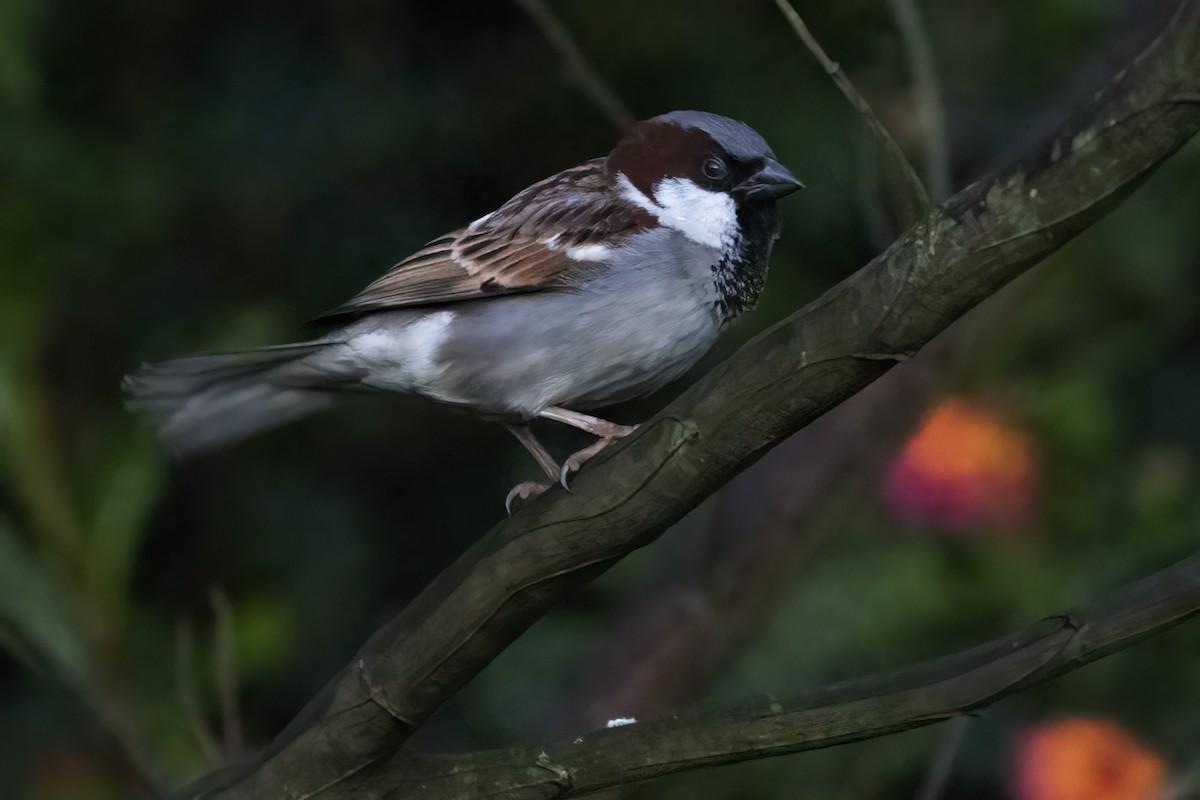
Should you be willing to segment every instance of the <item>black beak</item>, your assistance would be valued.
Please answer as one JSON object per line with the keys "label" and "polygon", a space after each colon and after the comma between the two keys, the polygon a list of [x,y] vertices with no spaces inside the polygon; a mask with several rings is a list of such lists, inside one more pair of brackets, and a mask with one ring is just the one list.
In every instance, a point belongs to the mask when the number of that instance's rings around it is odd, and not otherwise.
{"label": "black beak", "polygon": [[771,200],[781,198],[805,187],[788,169],[774,159],[767,159],[762,169],[734,188],[733,193],[736,199],[744,201]]}

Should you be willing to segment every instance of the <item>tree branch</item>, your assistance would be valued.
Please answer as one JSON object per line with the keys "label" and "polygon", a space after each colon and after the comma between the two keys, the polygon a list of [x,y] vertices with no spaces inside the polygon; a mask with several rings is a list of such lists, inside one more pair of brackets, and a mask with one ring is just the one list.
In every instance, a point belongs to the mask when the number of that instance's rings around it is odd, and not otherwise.
{"label": "tree branch", "polygon": [[938,75],[933,56],[933,48],[915,0],[889,0],[889,5],[897,24],[912,73],[917,112],[921,121],[925,147],[925,184],[933,200],[940,201],[950,194],[951,187],[951,164],[945,112]]}
{"label": "tree branch", "polygon": [[239,694],[239,686],[235,648],[235,630],[232,604],[223,590],[213,587],[208,594],[214,621],[213,664],[221,722],[222,749],[226,760],[231,760],[241,756],[243,752],[243,742]]}
{"label": "tree branch", "polygon": [[634,124],[635,118],[629,109],[592,66],[577,45],[567,29],[542,0],[515,0],[559,55],[567,71],[568,76],[605,116],[618,132],[622,133]]}
{"label": "tree branch", "polygon": [[454,800],[524,800],[575,797],[634,782],[695,769],[781,755],[863,740],[961,717],[1007,696],[1047,681],[1200,614],[1200,553],[1092,602],[1039,621],[1019,631],[960,652],[888,672],[818,688],[784,702],[766,698],[729,710],[643,722],[533,746],[446,756],[403,752],[385,766],[356,781],[355,798]]}
{"label": "tree branch", "polygon": [[[185,790],[187,797],[256,798],[340,797],[346,778],[386,761],[424,720],[568,591],[595,577],[632,550],[650,542],[714,490],[777,443],[883,374],[984,298],[1070,240],[1112,208],[1200,128],[1200,105],[1178,99],[1200,94],[1200,2],[1189,0],[1164,34],[1101,95],[1087,121],[1055,138],[1033,159],[966,188],[927,215],[871,263],[786,320],[761,334],[575,478],[572,494],[554,488],[488,533],[367,642],[352,662],[300,714],[254,764],[217,774]],[[1063,639],[1062,623],[1045,623],[1040,634],[1072,648],[1088,628]],[[819,738],[836,720],[787,716]],[[981,680],[995,676],[982,661],[971,670]],[[965,702],[975,696],[970,686],[954,683]],[[664,736],[654,748],[671,748],[672,739]]]}
{"label": "tree branch", "polygon": [[946,370],[969,341],[966,318],[944,333],[915,357],[797,433],[717,493],[708,521],[710,536],[699,537],[690,532],[663,556],[661,566],[610,625],[610,633],[589,656],[576,685],[554,703],[553,730],[589,727],[610,718],[614,710],[641,718],[684,706],[703,690],[771,614],[783,586],[791,585],[837,525],[829,501],[855,495],[877,481],[887,464],[942,386]]}
{"label": "tree branch", "polygon": [[932,762],[917,795],[917,800],[940,800],[944,795],[950,780],[954,762],[961,748],[970,719],[967,715],[949,721],[943,731]]}
{"label": "tree branch", "polygon": [[190,625],[184,619],[176,622],[175,682],[182,719],[191,733],[205,763],[211,766],[222,764],[220,748],[205,718],[198,691],[195,670],[195,644],[194,635]]}
{"label": "tree branch", "polygon": [[901,229],[906,229],[930,211],[929,195],[900,147],[838,64],[830,59],[788,0],[776,0],[776,4],[803,43],[857,112],[870,133],[882,160],[880,171],[885,191]]}

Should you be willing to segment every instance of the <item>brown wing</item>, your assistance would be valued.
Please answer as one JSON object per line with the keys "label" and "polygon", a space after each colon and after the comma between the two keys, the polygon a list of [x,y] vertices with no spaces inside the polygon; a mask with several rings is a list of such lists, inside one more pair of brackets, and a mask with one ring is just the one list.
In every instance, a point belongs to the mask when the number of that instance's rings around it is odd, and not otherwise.
{"label": "brown wing", "polygon": [[564,171],[524,190],[491,214],[465,227],[435,240],[402,261],[345,304],[317,319],[414,306],[449,303],[516,293],[570,288],[593,270],[604,267],[596,251],[581,248],[602,243],[609,247],[637,230],[653,224],[647,213],[611,193],[601,158]]}

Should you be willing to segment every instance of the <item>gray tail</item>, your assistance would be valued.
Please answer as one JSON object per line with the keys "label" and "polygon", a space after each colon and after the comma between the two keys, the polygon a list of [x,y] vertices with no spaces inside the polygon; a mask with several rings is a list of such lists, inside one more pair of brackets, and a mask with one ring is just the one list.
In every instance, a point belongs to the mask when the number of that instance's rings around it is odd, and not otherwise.
{"label": "gray tail", "polygon": [[322,382],[320,373],[304,360],[329,346],[330,342],[309,342],[229,354],[203,355],[146,365],[124,379],[123,386],[127,394],[127,407],[142,414],[157,428],[160,439],[182,457],[211,450],[326,409],[333,400],[328,393],[317,388]]}

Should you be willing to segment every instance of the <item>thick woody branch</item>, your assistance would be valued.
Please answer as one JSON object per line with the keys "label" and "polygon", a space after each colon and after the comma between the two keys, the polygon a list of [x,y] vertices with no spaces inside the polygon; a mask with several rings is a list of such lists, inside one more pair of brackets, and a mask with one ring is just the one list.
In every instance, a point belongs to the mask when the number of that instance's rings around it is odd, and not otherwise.
{"label": "thick woody branch", "polygon": [[587,659],[577,686],[553,703],[553,731],[602,724],[618,708],[622,714],[640,717],[684,707],[701,692],[769,618],[784,587],[792,584],[838,525],[830,501],[856,496],[877,482],[886,465],[936,396],[945,389],[945,376],[955,360],[964,356],[981,321],[978,308],[905,363],[793,436],[722,489],[702,523],[662,556],[662,565],[609,626],[609,634]]}
{"label": "thick woody branch", "polygon": [[[645,545],[764,452],[904,360],[955,319],[1088,227],[1128,194],[1200,127],[1200,2],[1187,2],[1164,34],[1096,102],[1085,123],[1060,134],[1033,159],[970,186],[937,207],[871,263],[792,316],[757,337],[575,479],[572,493],[554,489],[489,532],[380,631],[254,764],[207,778],[183,792],[188,797],[253,798],[340,797],[348,777],[387,760],[422,722],[568,591],[594,578],[633,549]],[[972,675],[991,675],[984,663]],[[1058,636],[1050,622],[1043,635]]]}

